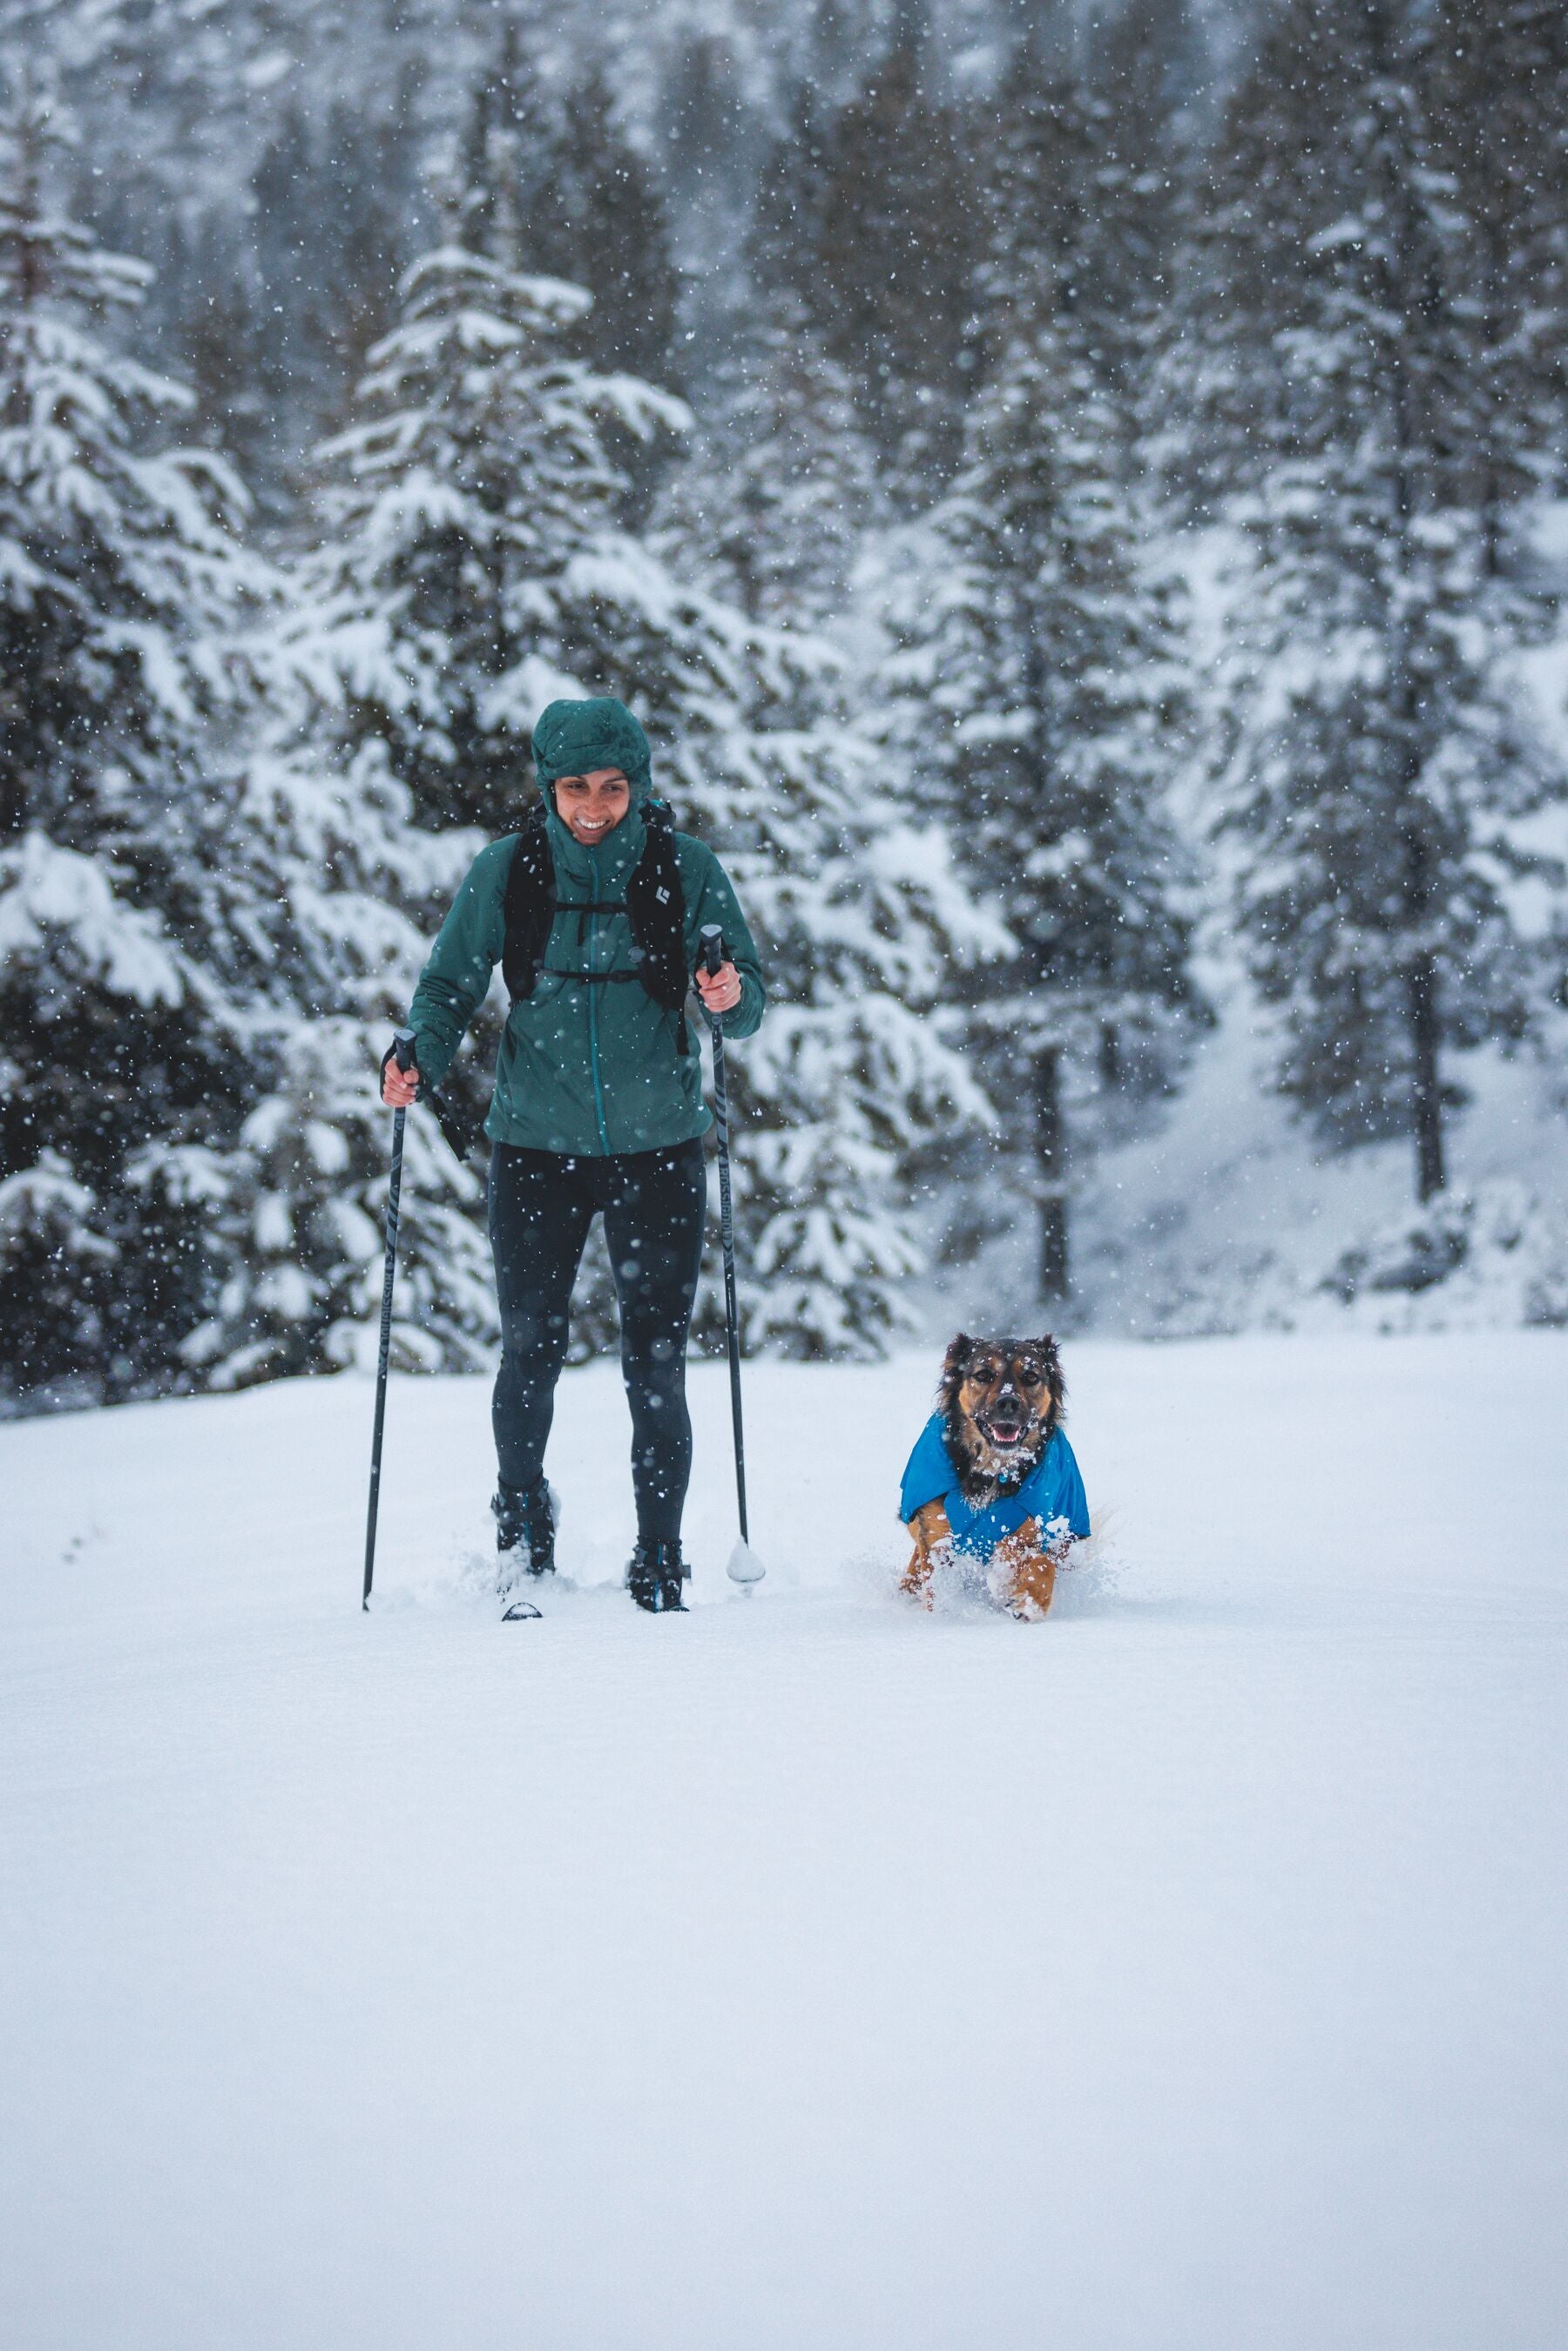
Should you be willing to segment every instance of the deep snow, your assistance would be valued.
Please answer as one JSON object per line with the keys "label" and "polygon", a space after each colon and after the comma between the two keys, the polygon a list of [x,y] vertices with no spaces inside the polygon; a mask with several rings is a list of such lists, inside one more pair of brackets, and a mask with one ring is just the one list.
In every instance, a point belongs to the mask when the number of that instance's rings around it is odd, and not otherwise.
{"label": "deep snow", "polygon": [[356,1378],[2,1426],[0,2305],[7,2350],[662,2351],[1556,2351],[1567,2336],[1564,2011],[1568,1337],[1544,1333],[1071,1347],[1073,1438],[1111,1552],[1040,1628],[972,1613],[920,1620],[892,1597],[892,1496],[935,1366],[749,1371],[754,1538],[772,1573],[755,1598],[730,1594],[721,1570],[733,1534],[723,1369],[699,1368],[695,1607],[687,1618],[641,1618],[614,1583],[630,1521],[622,1396],[609,1366],[566,1378],[550,1469],[566,1499],[560,1554],[579,1588],[546,1592],[546,1622],[502,1628],[482,1592],[488,1426],[479,1382],[396,1383],[375,1613],[357,1612],[370,1387]]}

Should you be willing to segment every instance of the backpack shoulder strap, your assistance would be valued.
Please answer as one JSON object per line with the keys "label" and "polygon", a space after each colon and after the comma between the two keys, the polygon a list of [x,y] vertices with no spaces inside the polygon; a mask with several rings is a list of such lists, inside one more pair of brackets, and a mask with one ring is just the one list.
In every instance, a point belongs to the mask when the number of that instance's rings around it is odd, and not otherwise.
{"label": "backpack shoulder strap", "polygon": [[514,1002],[532,996],[548,944],[555,908],[554,873],[542,805],[536,804],[524,824],[510,862],[504,893],[505,940],[502,957],[504,980]]}
{"label": "backpack shoulder strap", "polygon": [[626,902],[632,939],[642,955],[637,973],[649,995],[660,1005],[681,1015],[677,1050],[684,1054],[686,1049],[685,1002],[691,980],[685,947],[685,895],[675,846],[673,817],[667,804],[651,799],[644,806],[646,841],[643,854],[627,883]]}

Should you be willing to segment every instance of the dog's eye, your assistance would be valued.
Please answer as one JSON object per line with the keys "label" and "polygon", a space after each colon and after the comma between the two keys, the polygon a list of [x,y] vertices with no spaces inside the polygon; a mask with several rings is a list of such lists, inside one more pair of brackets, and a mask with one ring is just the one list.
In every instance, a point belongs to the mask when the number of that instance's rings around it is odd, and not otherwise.
{"label": "dog's eye", "polygon": [[1040,1374],[1033,1365],[1022,1364],[1018,1369],[1015,1375],[1017,1384],[1021,1387],[1037,1388],[1042,1384],[1042,1378]]}
{"label": "dog's eye", "polygon": [[1000,1367],[994,1362],[983,1361],[975,1366],[971,1375],[977,1384],[983,1385],[992,1384],[998,1378]]}

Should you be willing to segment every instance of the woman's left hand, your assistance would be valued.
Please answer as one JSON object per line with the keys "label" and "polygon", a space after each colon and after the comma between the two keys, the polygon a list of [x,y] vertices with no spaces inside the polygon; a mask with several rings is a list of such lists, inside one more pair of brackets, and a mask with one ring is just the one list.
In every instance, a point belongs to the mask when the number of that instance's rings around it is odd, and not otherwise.
{"label": "woman's left hand", "polygon": [[695,976],[696,986],[706,1009],[712,1014],[722,1014],[737,1007],[741,998],[741,982],[733,963],[726,962],[716,974],[711,975],[704,968],[699,968]]}

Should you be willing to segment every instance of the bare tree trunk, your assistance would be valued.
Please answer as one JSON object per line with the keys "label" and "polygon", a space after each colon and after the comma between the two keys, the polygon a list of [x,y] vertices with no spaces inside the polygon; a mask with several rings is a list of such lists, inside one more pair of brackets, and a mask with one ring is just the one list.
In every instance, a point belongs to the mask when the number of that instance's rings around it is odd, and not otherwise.
{"label": "bare tree trunk", "polygon": [[[1430,818],[1420,791],[1422,714],[1421,690],[1411,658],[1406,616],[1396,603],[1387,618],[1390,675],[1396,681],[1400,735],[1396,749],[1406,852],[1403,921],[1406,928],[1427,929],[1437,890]],[[1405,973],[1413,1067],[1413,1114],[1418,1199],[1423,1205],[1442,1190],[1445,1182],[1438,1054],[1440,1034],[1438,957],[1430,948],[1416,953]],[[1396,336],[1389,344],[1392,433],[1394,452],[1392,522],[1401,582],[1411,583],[1419,559],[1412,540],[1416,505],[1414,467],[1418,455],[1403,344]],[[1385,171],[1387,215],[1393,236],[1383,265],[1385,300],[1390,317],[1407,316],[1413,306],[1407,176],[1396,172],[1390,160]],[[1388,20],[1375,0],[1368,14],[1380,73],[1392,78]],[[1384,153],[1390,159],[1398,131],[1387,99]]]}
{"label": "bare tree trunk", "polygon": [[1064,1144],[1061,1093],[1061,1048],[1053,1046],[1044,1050],[1035,1064],[1036,1149],[1040,1172],[1040,1295],[1044,1301],[1061,1301],[1068,1295],[1067,1206],[1064,1185]]}
{"label": "bare tree trunk", "polygon": [[1409,971],[1407,983],[1414,1069],[1414,1127],[1416,1153],[1417,1195],[1423,1206],[1443,1189],[1445,1182],[1441,1092],[1438,1068],[1439,1023],[1437,1000],[1438,977],[1436,956],[1428,953],[1418,957]]}

